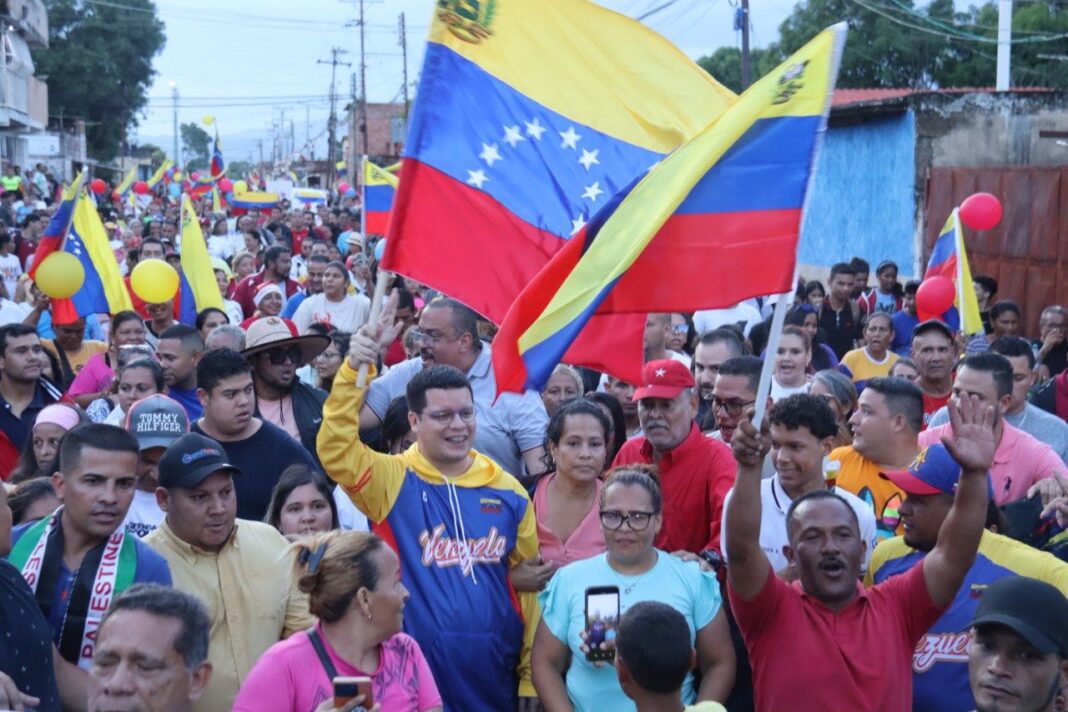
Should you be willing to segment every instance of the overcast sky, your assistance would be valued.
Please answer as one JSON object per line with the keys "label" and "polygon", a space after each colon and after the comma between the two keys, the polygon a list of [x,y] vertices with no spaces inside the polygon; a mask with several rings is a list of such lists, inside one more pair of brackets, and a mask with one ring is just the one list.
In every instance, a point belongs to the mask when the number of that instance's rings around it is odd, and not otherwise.
{"label": "overcast sky", "polygon": [[[251,152],[247,140],[259,134],[269,148],[274,124],[293,120],[293,134],[299,147],[307,136],[321,147],[329,108],[330,48],[338,47],[348,52],[338,57],[353,66],[337,66],[337,90],[342,96],[339,112],[350,90],[350,76],[359,69],[358,0],[156,0],[160,16],[166,26],[166,46],[154,63],[158,73],[149,92],[149,104],[137,132],[142,140],[155,140],[169,151],[173,114],[170,81],[178,85],[178,122],[199,121],[207,114],[216,117],[224,142],[227,134],[242,134],[241,153]],[[406,13],[409,81],[417,79],[434,0],[365,0],[367,85],[370,102],[398,101],[402,95],[403,62],[398,33],[399,14]],[[668,6],[644,20],[694,58],[739,41],[733,29],[734,6],[725,0],[604,0],[601,4],[636,18],[668,2]],[[751,10],[754,46],[762,46],[776,39],[778,26],[791,7],[792,0],[756,0]],[[236,154],[231,160],[250,157]]]}

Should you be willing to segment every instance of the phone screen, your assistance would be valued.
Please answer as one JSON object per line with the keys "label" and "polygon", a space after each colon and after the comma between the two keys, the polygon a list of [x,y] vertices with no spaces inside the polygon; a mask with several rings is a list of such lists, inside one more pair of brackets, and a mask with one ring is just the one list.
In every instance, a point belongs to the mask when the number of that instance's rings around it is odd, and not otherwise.
{"label": "phone screen", "polygon": [[614,587],[599,587],[587,589],[586,596],[586,633],[588,650],[587,659],[593,661],[606,661],[614,659],[614,646],[607,645],[614,642],[619,616],[619,588]]}

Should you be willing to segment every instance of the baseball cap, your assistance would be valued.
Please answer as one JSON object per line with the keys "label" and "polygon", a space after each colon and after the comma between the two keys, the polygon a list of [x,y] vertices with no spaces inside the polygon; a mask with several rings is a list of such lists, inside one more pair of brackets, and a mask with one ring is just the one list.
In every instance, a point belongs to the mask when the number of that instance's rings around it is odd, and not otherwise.
{"label": "baseball cap", "polygon": [[188,416],[183,406],[176,401],[162,394],[154,394],[132,404],[126,418],[125,429],[137,438],[141,450],[159,447],[167,448],[177,439],[189,430]]}
{"label": "baseball cap", "polygon": [[933,330],[939,331],[945,335],[951,340],[955,337],[951,328],[941,319],[933,318],[920,322],[913,330],[911,336],[914,337],[918,334]]}
{"label": "baseball cap", "polygon": [[[942,493],[954,495],[961,473],[961,468],[942,444],[933,444],[923,449],[906,470],[882,472],[883,477],[887,478],[908,495],[930,495]],[[988,476],[988,487],[992,487]]]}
{"label": "baseball cap", "polygon": [[1068,658],[1068,599],[1051,584],[1028,577],[1012,575],[998,580],[989,585],[981,595],[971,625],[1000,624],[1010,628],[1026,639],[1031,645],[1044,654],[1055,653]]}
{"label": "baseball cap", "polygon": [[673,359],[661,359],[646,363],[642,370],[642,385],[634,393],[632,400],[637,402],[645,398],[659,398],[672,399],[678,396],[684,389],[695,387],[694,379],[688,368],[680,362]]}
{"label": "baseball cap", "polygon": [[197,433],[187,433],[174,441],[167,449],[159,463],[159,485],[165,488],[193,488],[214,473],[225,470],[233,474],[240,474],[240,470],[229,463],[225,450],[217,441]]}

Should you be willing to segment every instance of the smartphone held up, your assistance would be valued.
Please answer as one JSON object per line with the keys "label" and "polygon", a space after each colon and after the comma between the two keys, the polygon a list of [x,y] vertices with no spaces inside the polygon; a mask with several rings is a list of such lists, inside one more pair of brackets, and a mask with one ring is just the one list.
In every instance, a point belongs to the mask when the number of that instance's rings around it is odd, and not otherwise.
{"label": "smartphone held up", "polygon": [[619,590],[617,586],[600,586],[587,588],[585,595],[585,627],[587,651],[586,656],[587,660],[593,662],[605,662],[614,660],[615,652],[614,645],[620,612]]}

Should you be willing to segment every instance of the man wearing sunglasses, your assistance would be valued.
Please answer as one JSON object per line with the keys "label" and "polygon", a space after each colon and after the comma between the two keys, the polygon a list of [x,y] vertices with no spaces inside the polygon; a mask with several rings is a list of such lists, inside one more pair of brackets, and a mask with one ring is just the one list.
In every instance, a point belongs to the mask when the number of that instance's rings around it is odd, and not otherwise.
{"label": "man wearing sunglasses", "polygon": [[328,347],[330,341],[327,336],[316,334],[298,336],[295,326],[291,321],[277,317],[265,317],[257,320],[250,325],[247,334],[246,348],[242,352],[251,366],[256,401],[254,415],[277,426],[301,443],[314,458],[316,451],[315,441],[322,421],[322,411],[327,392],[303,383],[297,376],[297,369],[309,363]]}

